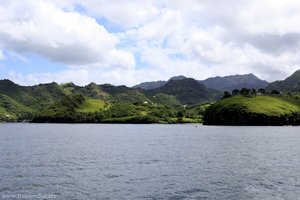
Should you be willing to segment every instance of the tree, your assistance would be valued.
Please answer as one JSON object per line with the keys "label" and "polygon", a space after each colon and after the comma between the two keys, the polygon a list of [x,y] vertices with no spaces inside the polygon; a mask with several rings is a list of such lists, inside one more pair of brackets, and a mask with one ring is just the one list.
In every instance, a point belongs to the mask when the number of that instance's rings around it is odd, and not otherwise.
{"label": "tree", "polygon": [[239,93],[241,92],[237,89],[234,89],[232,92],[232,94],[233,96],[241,94]]}
{"label": "tree", "polygon": [[183,118],[185,114],[184,113],[182,110],[179,110],[177,113],[177,121],[178,123],[182,123],[183,122]]}
{"label": "tree", "polygon": [[263,95],[266,94],[266,90],[262,88],[260,88],[259,90],[258,88],[258,93]]}
{"label": "tree", "polygon": [[240,91],[240,93],[242,96],[249,97],[250,95],[251,90],[246,88],[242,88]]}
{"label": "tree", "polygon": [[271,91],[271,94],[274,95],[279,95],[280,93],[280,91],[275,89]]}
{"label": "tree", "polygon": [[177,112],[177,118],[183,118],[184,116],[184,112],[181,110]]}
{"label": "tree", "polygon": [[253,88],[251,91],[251,93],[255,98],[257,94],[257,93],[256,89]]}
{"label": "tree", "polygon": [[228,98],[232,96],[231,95],[228,91],[225,91],[222,99]]}

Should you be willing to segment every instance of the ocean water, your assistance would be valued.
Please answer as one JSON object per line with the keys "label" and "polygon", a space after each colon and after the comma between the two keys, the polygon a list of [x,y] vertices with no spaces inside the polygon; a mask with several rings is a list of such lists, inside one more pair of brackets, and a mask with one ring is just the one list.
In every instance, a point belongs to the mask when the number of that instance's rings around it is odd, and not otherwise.
{"label": "ocean water", "polygon": [[185,199],[262,199],[266,200],[287,199],[295,200],[300,198],[300,127],[225,127],[194,125],[145,125],[71,124],[46,124],[9,123],[0,125],[0,199],[90,199],[152,199],[172,199],[176,200]]}

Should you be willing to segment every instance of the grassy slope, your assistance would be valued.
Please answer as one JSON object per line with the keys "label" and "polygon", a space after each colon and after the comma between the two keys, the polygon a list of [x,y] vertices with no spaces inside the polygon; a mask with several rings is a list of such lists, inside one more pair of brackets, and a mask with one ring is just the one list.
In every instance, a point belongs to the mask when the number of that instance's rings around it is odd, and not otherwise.
{"label": "grassy slope", "polygon": [[293,103],[283,99],[274,97],[266,96],[259,96],[252,98],[244,97],[240,96],[236,96],[234,97],[225,99],[216,104],[216,113],[222,112],[222,110],[233,109],[241,110],[242,109],[246,112],[252,113],[263,114],[270,116],[278,116],[288,114],[290,114],[294,112],[299,112],[300,110],[299,106]]}
{"label": "grassy slope", "polygon": [[75,110],[78,112],[83,112],[85,113],[101,111],[106,110],[109,108],[110,104],[107,102],[103,100],[97,99],[87,99]]}
{"label": "grassy slope", "polygon": [[19,103],[13,99],[5,95],[0,94],[0,120],[17,120],[18,118],[35,112],[34,110],[24,105]]}
{"label": "grassy slope", "polygon": [[205,111],[204,120],[204,124],[211,125],[300,125],[300,102],[296,101],[291,97],[287,98],[283,96],[276,96],[278,97],[270,96],[247,97],[237,96],[233,96],[235,97],[226,98],[211,106]]}

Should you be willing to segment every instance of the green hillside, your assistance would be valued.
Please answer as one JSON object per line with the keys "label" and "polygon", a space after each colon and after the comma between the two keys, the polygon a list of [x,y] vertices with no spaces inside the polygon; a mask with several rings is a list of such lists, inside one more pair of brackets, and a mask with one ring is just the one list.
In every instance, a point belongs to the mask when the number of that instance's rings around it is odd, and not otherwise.
{"label": "green hillside", "polygon": [[85,99],[85,101],[77,108],[76,109],[77,112],[85,112],[83,113],[96,112],[103,111],[109,109],[110,105],[110,103],[100,99]]}
{"label": "green hillside", "polygon": [[140,104],[135,104],[125,101],[123,102],[107,101],[99,99],[92,99],[81,94],[74,94],[66,96],[59,101],[46,107],[35,115],[32,120],[34,122],[63,123],[183,123],[202,122],[203,110],[200,104],[199,106],[184,107],[180,105],[174,106],[167,106],[159,104],[159,105],[147,102]]}
{"label": "green hillside", "polygon": [[201,122],[203,117],[206,106],[202,105],[203,102],[213,102],[221,97],[221,92],[216,90],[208,89],[196,80],[183,77],[179,79],[170,79],[163,87],[153,90],[147,90],[125,87],[127,86],[115,86],[108,84],[99,85],[92,83],[85,86],[78,86],[72,83],[58,84],[56,82],[31,86],[21,86],[9,80],[0,80],[0,93],[2,96],[0,108],[1,121],[19,121],[23,119],[34,122],[76,123],[182,123]]}
{"label": "green hillside", "polygon": [[298,103],[290,98],[291,100],[285,97],[281,97],[263,96],[251,97],[236,96],[224,99],[213,105],[205,111],[204,122],[205,124],[228,125],[281,125],[296,124],[300,123],[299,118],[300,108]]}
{"label": "green hillside", "polygon": [[108,99],[112,96],[110,94],[103,90],[101,86],[94,83],[91,83],[85,86],[86,87],[81,87],[75,86],[75,90],[74,88],[73,92],[81,93],[87,96],[87,97],[101,99]]}
{"label": "green hillside", "polygon": [[12,82],[13,81],[7,80],[0,80],[0,94],[3,94],[8,96],[18,102],[29,107],[36,109],[40,109],[47,105],[51,104],[55,102],[68,94],[68,92],[62,87],[56,83],[42,84],[37,85],[33,86],[21,86]]}
{"label": "green hillside", "polygon": [[153,99],[151,100],[157,104],[173,106],[178,106],[182,104],[177,100],[175,96],[171,95],[167,95],[162,93],[159,93],[149,97],[149,98]]}
{"label": "green hillside", "polygon": [[34,110],[30,108],[19,103],[13,99],[5,95],[0,94],[0,121],[13,121],[22,120],[28,118],[30,118],[35,112]]}
{"label": "green hillside", "polygon": [[121,86],[115,86],[108,84],[98,85],[95,83],[91,83],[85,86],[78,86],[72,83],[58,84],[56,82],[31,86],[21,86],[9,80],[0,80],[0,121],[20,121],[25,120],[35,122],[76,123],[180,123],[203,122],[207,124],[232,125],[293,125],[300,124],[300,96],[296,89],[290,88],[297,88],[300,77],[300,71],[298,71],[279,84],[289,85],[289,90],[280,88],[281,93],[275,93],[266,91],[258,94],[277,94],[277,96],[263,96],[251,97],[235,96],[224,99],[216,103],[222,96],[222,92],[217,90],[207,88],[194,79],[182,77],[172,78],[159,88],[146,90]]}
{"label": "green hillside", "polygon": [[152,90],[147,90],[147,94],[153,95],[161,93],[174,96],[181,104],[185,104],[190,105],[206,102],[210,102],[215,100],[221,97],[222,93],[222,92],[215,90],[211,89],[207,89],[203,84],[201,84],[197,81],[191,78],[183,78],[185,79],[175,80],[170,80],[163,86],[159,88]]}
{"label": "green hillside", "polygon": [[277,90],[285,92],[300,92],[300,70],[299,70],[295,72],[290,76],[285,79],[286,80],[280,81],[276,81],[270,84],[266,89],[269,90]]}

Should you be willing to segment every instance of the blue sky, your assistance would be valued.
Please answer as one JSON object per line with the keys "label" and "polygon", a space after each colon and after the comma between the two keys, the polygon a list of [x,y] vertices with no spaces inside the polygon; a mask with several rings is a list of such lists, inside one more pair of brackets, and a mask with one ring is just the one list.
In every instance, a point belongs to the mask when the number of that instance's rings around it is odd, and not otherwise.
{"label": "blue sky", "polygon": [[252,73],[265,80],[272,81],[284,78],[300,68],[300,21],[300,5],[299,1],[270,0],[236,1],[232,0],[218,1],[179,0],[173,1],[163,0],[127,1],[115,0],[111,1],[107,0],[100,1],[92,0],[22,0],[2,0],[0,6],[0,79],[8,78],[22,85],[30,85],[55,81],[61,83],[71,81],[82,86],[91,82],[100,83],[125,84],[130,86],[144,81],[165,80],[177,75],[183,75],[199,79],[203,79],[214,76]]}
{"label": "blue sky", "polygon": [[[1,69],[4,71],[17,71],[20,73],[41,73],[45,71],[51,72],[55,72],[67,68],[67,66],[61,63],[51,61],[48,59],[40,55],[36,54],[30,54],[26,55],[23,57],[17,57],[8,53],[7,54],[4,52],[6,59],[3,60]],[[0,74],[3,75],[5,74]],[[6,77],[1,77],[4,78]]]}

